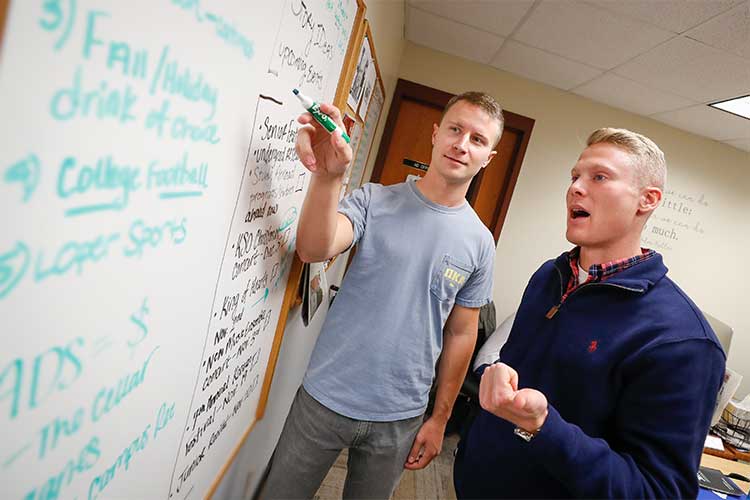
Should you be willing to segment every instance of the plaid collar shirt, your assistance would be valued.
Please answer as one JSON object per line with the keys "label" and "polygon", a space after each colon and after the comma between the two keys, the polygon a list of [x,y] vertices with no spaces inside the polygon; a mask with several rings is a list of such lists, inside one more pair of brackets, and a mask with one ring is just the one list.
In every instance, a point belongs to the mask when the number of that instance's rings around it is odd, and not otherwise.
{"label": "plaid collar shirt", "polygon": [[583,283],[579,283],[579,269],[580,247],[577,246],[569,252],[569,262],[572,273],[567,286],[566,291],[561,299],[561,303],[565,301],[569,294],[581,285],[588,283],[604,281],[617,273],[647,260],[657,254],[654,250],[642,248],[641,254],[633,257],[612,261],[602,264],[595,264],[589,267],[587,280]]}

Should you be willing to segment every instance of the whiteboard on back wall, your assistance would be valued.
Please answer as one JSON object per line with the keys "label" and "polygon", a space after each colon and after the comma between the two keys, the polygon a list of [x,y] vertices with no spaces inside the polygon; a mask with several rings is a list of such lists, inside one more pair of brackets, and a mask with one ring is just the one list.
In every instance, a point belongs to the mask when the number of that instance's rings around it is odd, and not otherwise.
{"label": "whiteboard on back wall", "polygon": [[0,65],[0,209],[3,215],[0,236],[0,429],[0,481],[4,498],[203,498],[256,416],[293,255],[297,220],[308,179],[293,150],[300,105],[290,92],[296,87],[317,100],[333,101],[358,9],[357,0],[287,0],[276,2],[169,0],[128,2],[83,0],[12,1],[7,13]]}

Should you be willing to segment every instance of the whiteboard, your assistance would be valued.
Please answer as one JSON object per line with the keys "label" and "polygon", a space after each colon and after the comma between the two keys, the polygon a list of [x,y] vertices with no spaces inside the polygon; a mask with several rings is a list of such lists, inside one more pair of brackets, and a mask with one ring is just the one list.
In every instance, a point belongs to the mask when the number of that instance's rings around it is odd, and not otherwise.
{"label": "whiteboard", "polygon": [[291,0],[268,2],[185,0],[136,1],[52,0],[13,2],[8,10],[0,64],[0,175],[0,209],[4,215],[0,235],[0,307],[3,347],[0,356],[0,481],[4,498],[200,498],[205,496],[256,415],[292,261],[298,214],[309,179],[293,151],[300,105],[290,91],[295,87],[319,101],[333,101],[358,9],[356,0]]}

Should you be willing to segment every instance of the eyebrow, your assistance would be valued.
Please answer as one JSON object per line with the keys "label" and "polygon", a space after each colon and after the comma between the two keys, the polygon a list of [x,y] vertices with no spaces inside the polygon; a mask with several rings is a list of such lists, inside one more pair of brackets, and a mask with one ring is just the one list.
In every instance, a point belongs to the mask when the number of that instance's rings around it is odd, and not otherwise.
{"label": "eyebrow", "polygon": [[[604,171],[610,174],[614,175],[618,175],[616,170],[606,165],[599,163],[597,163],[590,166],[584,167],[583,166],[583,170],[592,171],[590,170],[599,171]],[[580,172],[580,168],[576,165],[571,170],[571,174]]]}
{"label": "eyebrow", "polygon": [[595,170],[602,170],[607,172],[607,173],[615,175],[617,172],[609,166],[597,163],[591,167]]}

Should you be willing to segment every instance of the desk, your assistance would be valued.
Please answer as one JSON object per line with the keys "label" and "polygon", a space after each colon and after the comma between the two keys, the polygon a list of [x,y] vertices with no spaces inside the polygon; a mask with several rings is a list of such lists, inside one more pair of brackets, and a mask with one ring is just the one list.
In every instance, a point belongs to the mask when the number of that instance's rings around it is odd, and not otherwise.
{"label": "desk", "polygon": [[704,448],[703,453],[706,454],[728,459],[731,460],[742,460],[750,462],[750,452],[742,452],[727,443],[723,443],[724,450],[719,450],[712,448]]}
{"label": "desk", "polygon": [[[732,472],[738,473],[750,478],[750,465],[735,461],[732,461],[703,453],[701,460],[701,465],[704,466],[720,470],[725,474]],[[740,481],[736,479],[731,479],[747,494],[750,489],[750,483],[748,482]]]}

